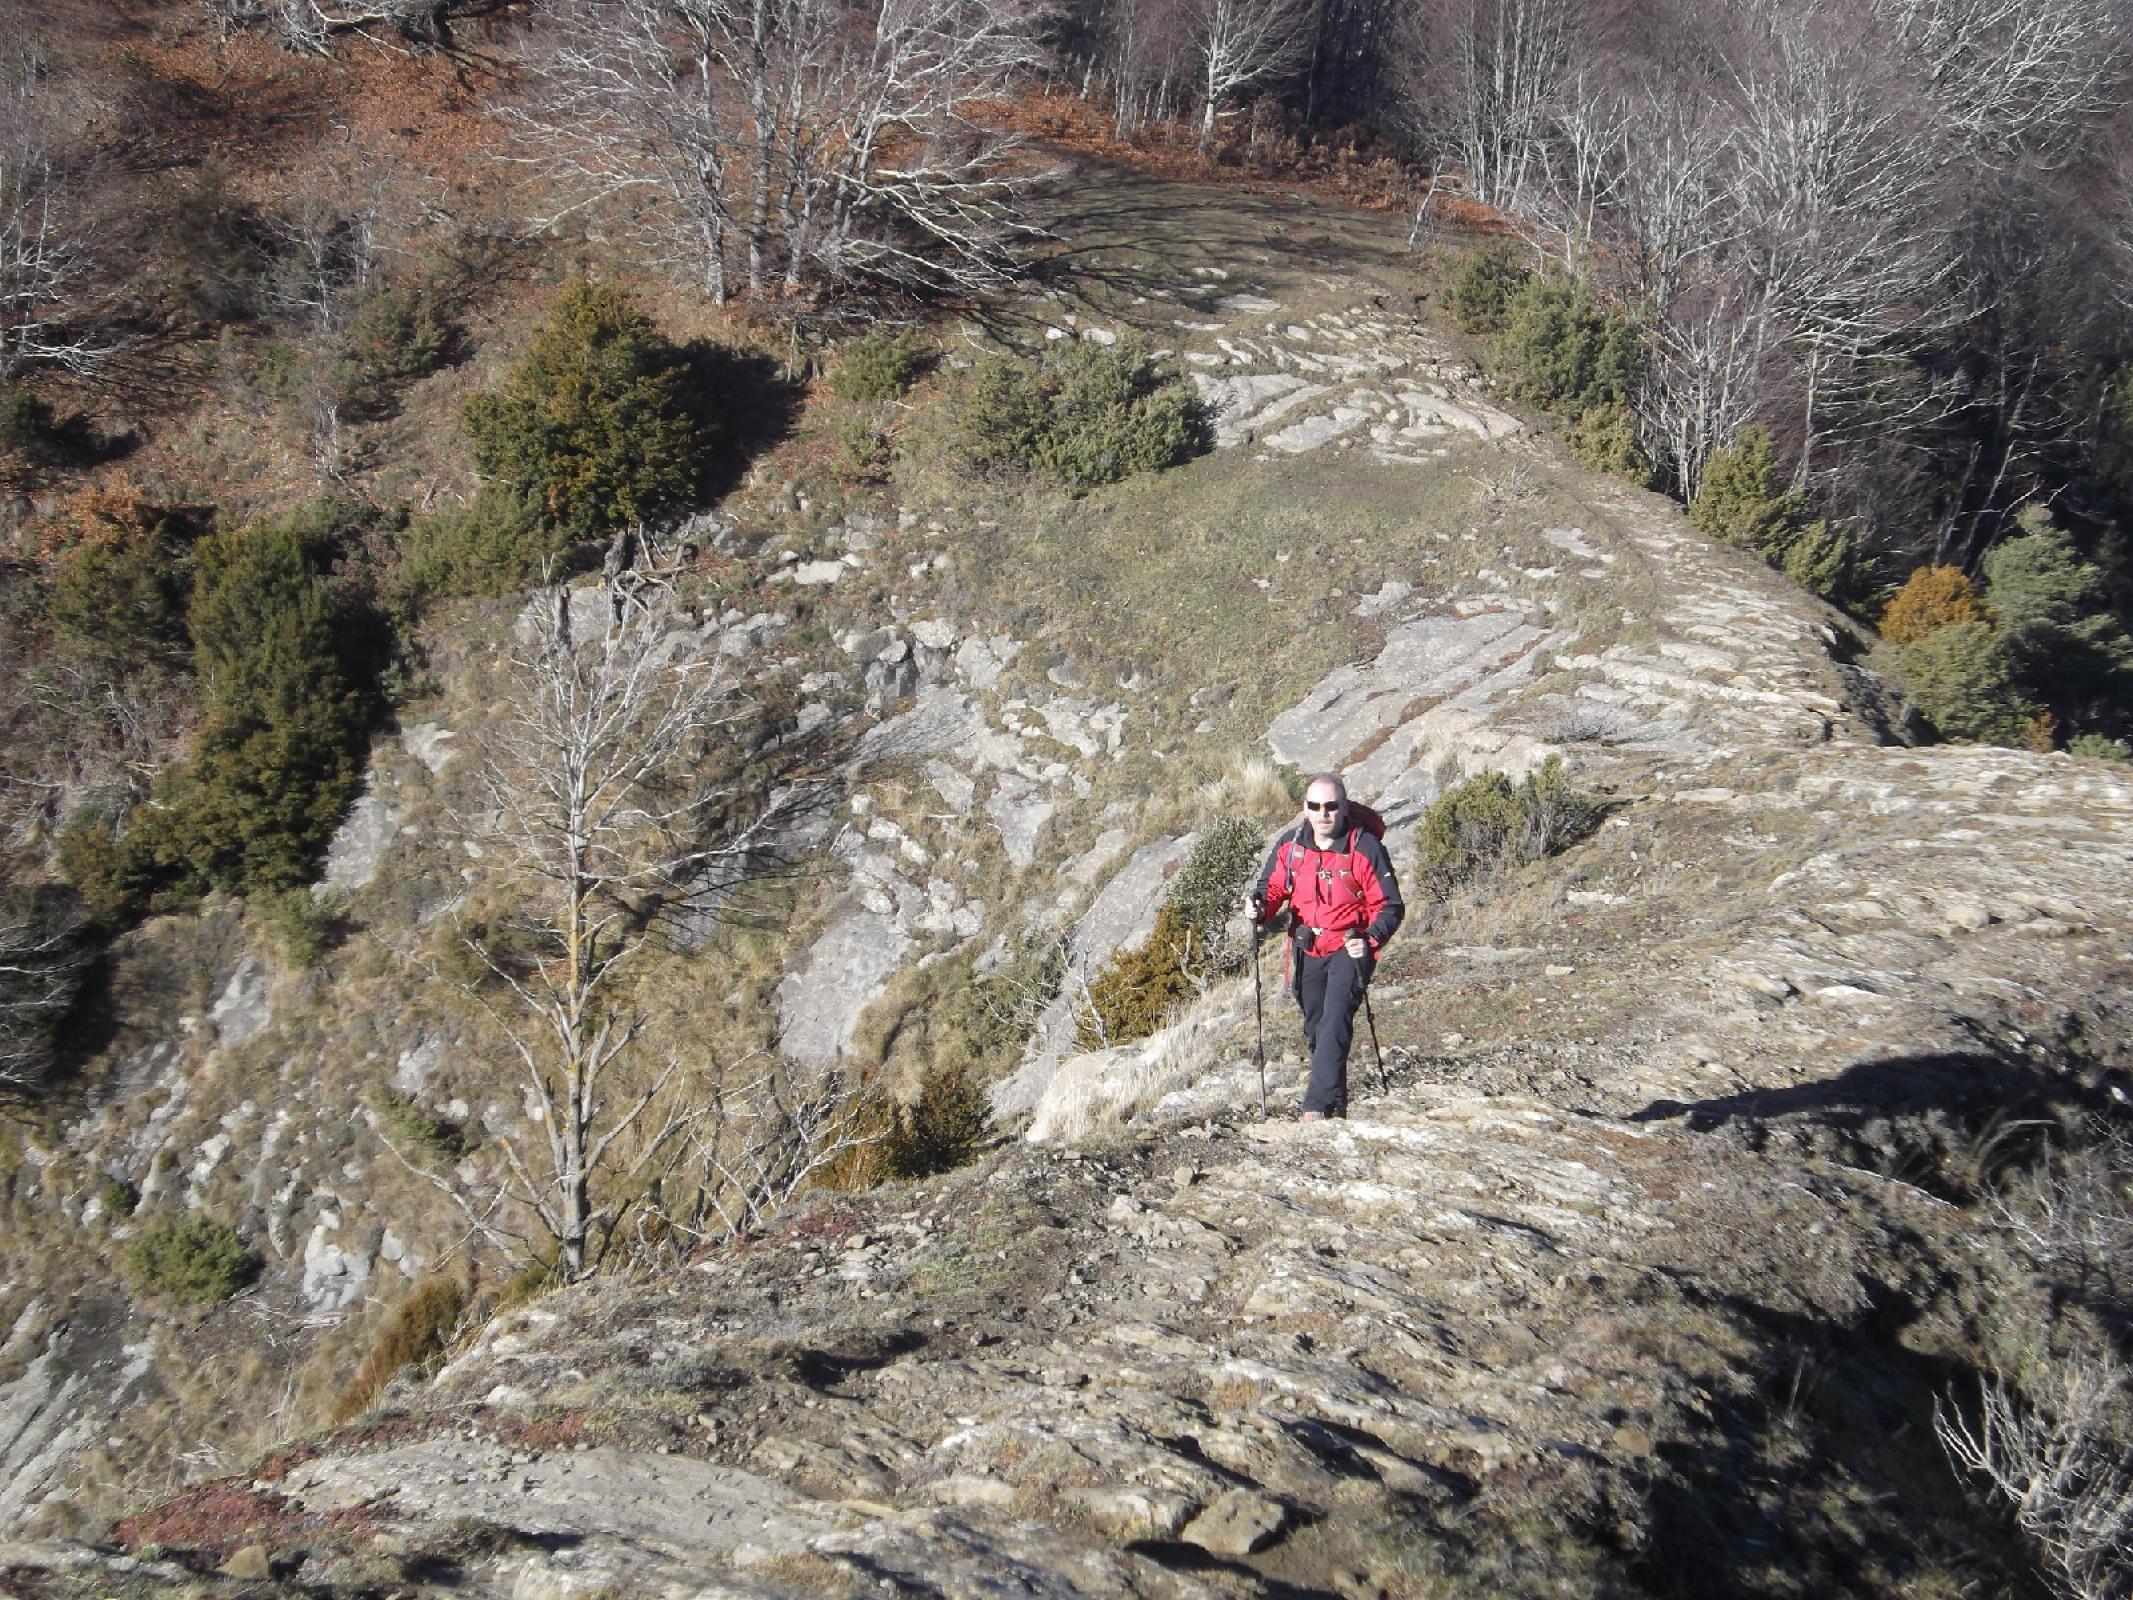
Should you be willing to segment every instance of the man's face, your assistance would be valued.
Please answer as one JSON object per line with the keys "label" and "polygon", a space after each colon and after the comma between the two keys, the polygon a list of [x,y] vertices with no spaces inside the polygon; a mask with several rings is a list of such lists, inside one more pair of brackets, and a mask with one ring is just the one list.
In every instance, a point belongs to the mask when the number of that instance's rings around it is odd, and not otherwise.
{"label": "man's face", "polygon": [[1314,784],[1308,788],[1305,801],[1306,812],[1316,839],[1322,842],[1329,839],[1338,831],[1345,812],[1345,805],[1338,791],[1330,786]]}

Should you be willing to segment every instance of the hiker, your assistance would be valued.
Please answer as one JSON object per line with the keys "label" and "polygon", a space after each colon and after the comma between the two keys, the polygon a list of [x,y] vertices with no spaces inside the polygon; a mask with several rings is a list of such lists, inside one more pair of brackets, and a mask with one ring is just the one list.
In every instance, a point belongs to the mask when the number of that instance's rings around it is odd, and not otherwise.
{"label": "hiker", "polygon": [[1405,906],[1382,838],[1383,822],[1372,809],[1351,802],[1339,777],[1325,774],[1311,780],[1306,792],[1304,823],[1278,839],[1243,907],[1253,924],[1264,924],[1286,902],[1291,908],[1289,975],[1303,1015],[1312,1068],[1301,1111],[1303,1121],[1346,1116],[1346,1069],[1354,1022],[1380,949],[1402,922]]}

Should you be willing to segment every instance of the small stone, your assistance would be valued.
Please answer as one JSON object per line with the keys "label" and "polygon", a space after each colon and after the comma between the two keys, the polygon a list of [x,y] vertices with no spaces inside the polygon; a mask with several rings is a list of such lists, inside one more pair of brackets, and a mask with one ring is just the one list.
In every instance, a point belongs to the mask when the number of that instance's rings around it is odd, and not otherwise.
{"label": "small stone", "polygon": [[266,1581],[272,1576],[267,1550],[263,1544],[255,1543],[240,1548],[229,1557],[218,1570],[221,1574],[243,1581]]}
{"label": "small stone", "polygon": [[1653,1450],[1653,1442],[1649,1433],[1641,1427],[1626,1424],[1615,1429],[1611,1437],[1613,1448],[1622,1454],[1634,1458],[1642,1458],[1650,1456]]}
{"label": "small stone", "polygon": [[1199,1175],[1196,1167],[1189,1165],[1181,1165],[1172,1172],[1172,1183],[1179,1191],[1188,1188],[1196,1181]]}
{"label": "small stone", "polygon": [[1569,965],[1549,964],[1544,969],[1545,975],[1549,977],[1562,977],[1574,974],[1575,968]]}
{"label": "small stone", "polygon": [[1289,1509],[1277,1501],[1241,1488],[1224,1492],[1182,1528],[1177,1537],[1216,1556],[1240,1557],[1256,1553],[1277,1541],[1288,1525]]}

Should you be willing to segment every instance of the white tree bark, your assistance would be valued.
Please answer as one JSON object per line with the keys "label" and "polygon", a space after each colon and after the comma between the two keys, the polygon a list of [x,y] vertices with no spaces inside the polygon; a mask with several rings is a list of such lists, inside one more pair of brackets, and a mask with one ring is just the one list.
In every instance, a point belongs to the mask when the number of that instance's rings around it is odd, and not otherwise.
{"label": "white tree bark", "polygon": [[988,129],[976,113],[1036,59],[1036,0],[877,0],[855,7],[824,0],[548,0],[548,43],[537,64],[536,92],[506,112],[556,182],[562,205],[541,222],[613,206],[641,250],[664,264],[686,267],[710,299],[724,300],[736,265],[752,293],[824,278],[865,277],[915,285],[977,289],[999,284],[1018,266],[1019,198],[1032,178],[1015,137]]}
{"label": "white tree bark", "polygon": [[[504,1139],[513,1197],[531,1211],[556,1247],[559,1272],[574,1280],[593,1269],[617,1215],[612,1188],[684,1129],[691,1114],[661,1101],[684,1063],[637,1064],[634,1049],[645,1015],[632,1002],[625,979],[648,945],[656,906],[736,873],[769,824],[764,816],[732,833],[713,830],[710,815],[727,797],[697,776],[710,767],[707,747],[740,710],[733,685],[678,649],[672,604],[663,588],[638,588],[598,638],[572,638],[568,594],[557,589],[535,608],[530,644],[513,660],[520,698],[484,739],[480,781],[486,820],[465,830],[482,845],[484,868],[526,908],[517,934],[535,953],[528,963],[513,939],[471,935],[468,944],[507,998],[487,1005],[510,1039],[540,1121],[541,1145],[523,1152]],[[616,1143],[632,1136],[626,1163]]]}
{"label": "white tree bark", "polygon": [[1301,66],[1308,58],[1314,12],[1312,0],[1194,0],[1187,14],[1198,63],[1203,106],[1199,145],[1207,149],[1223,107],[1250,87],[1277,79]]}

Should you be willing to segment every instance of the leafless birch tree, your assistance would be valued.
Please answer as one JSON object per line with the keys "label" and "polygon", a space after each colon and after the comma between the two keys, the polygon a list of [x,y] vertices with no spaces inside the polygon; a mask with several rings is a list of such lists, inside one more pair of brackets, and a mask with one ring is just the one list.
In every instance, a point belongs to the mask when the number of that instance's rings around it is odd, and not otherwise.
{"label": "leafless birch tree", "polygon": [[1574,20],[1573,0],[1449,0],[1443,5],[1415,9],[1398,51],[1410,116],[1427,145],[1462,170],[1468,192],[1480,201],[1507,211],[1519,211],[1528,203],[1545,165],[1549,115],[1569,62]]}
{"label": "leafless birch tree", "polygon": [[1312,0],[1192,0],[1187,16],[1196,56],[1203,103],[1199,147],[1208,148],[1223,106],[1252,86],[1278,79],[1303,64],[1311,48]]}
{"label": "leafless birch tree", "polygon": [[93,372],[116,350],[115,340],[90,316],[85,300],[100,267],[98,227],[80,180],[87,157],[68,126],[69,112],[54,98],[43,61],[31,53],[10,60],[4,86],[0,86],[0,380],[12,379],[30,367],[55,367],[81,374]]}
{"label": "leafless birch tree", "polygon": [[715,302],[731,293],[736,254],[751,294],[821,278],[870,277],[914,285],[979,288],[998,283],[1014,264],[1020,195],[1028,179],[1015,137],[987,128],[976,112],[1036,57],[1034,0],[870,0],[549,0],[534,93],[505,112],[557,183],[562,208],[543,221],[613,206],[646,254],[686,271]]}
{"label": "leafless birch tree", "polygon": [[80,981],[82,960],[73,931],[51,918],[18,906],[0,908],[0,1095],[17,1096],[33,1090],[43,1078],[51,1060],[51,1029],[73,1004]]}
{"label": "leafless birch tree", "polygon": [[530,1209],[557,1246],[559,1272],[574,1280],[592,1269],[617,1216],[618,1142],[629,1136],[634,1171],[683,1129],[689,1114],[661,1102],[683,1063],[639,1064],[632,1049],[647,1018],[632,996],[632,967],[648,946],[662,902],[714,890],[760,842],[765,820],[720,830],[713,817],[730,797],[701,775],[718,769],[712,742],[741,710],[734,686],[679,646],[671,602],[664,589],[640,589],[591,637],[575,637],[568,591],[552,590],[534,607],[512,667],[522,685],[517,700],[484,739],[479,785],[488,819],[467,829],[494,881],[517,896],[525,912],[508,934],[470,937],[469,947],[508,999],[488,1004],[517,1057],[546,1148],[521,1152],[509,1138],[502,1141],[513,1197]]}

